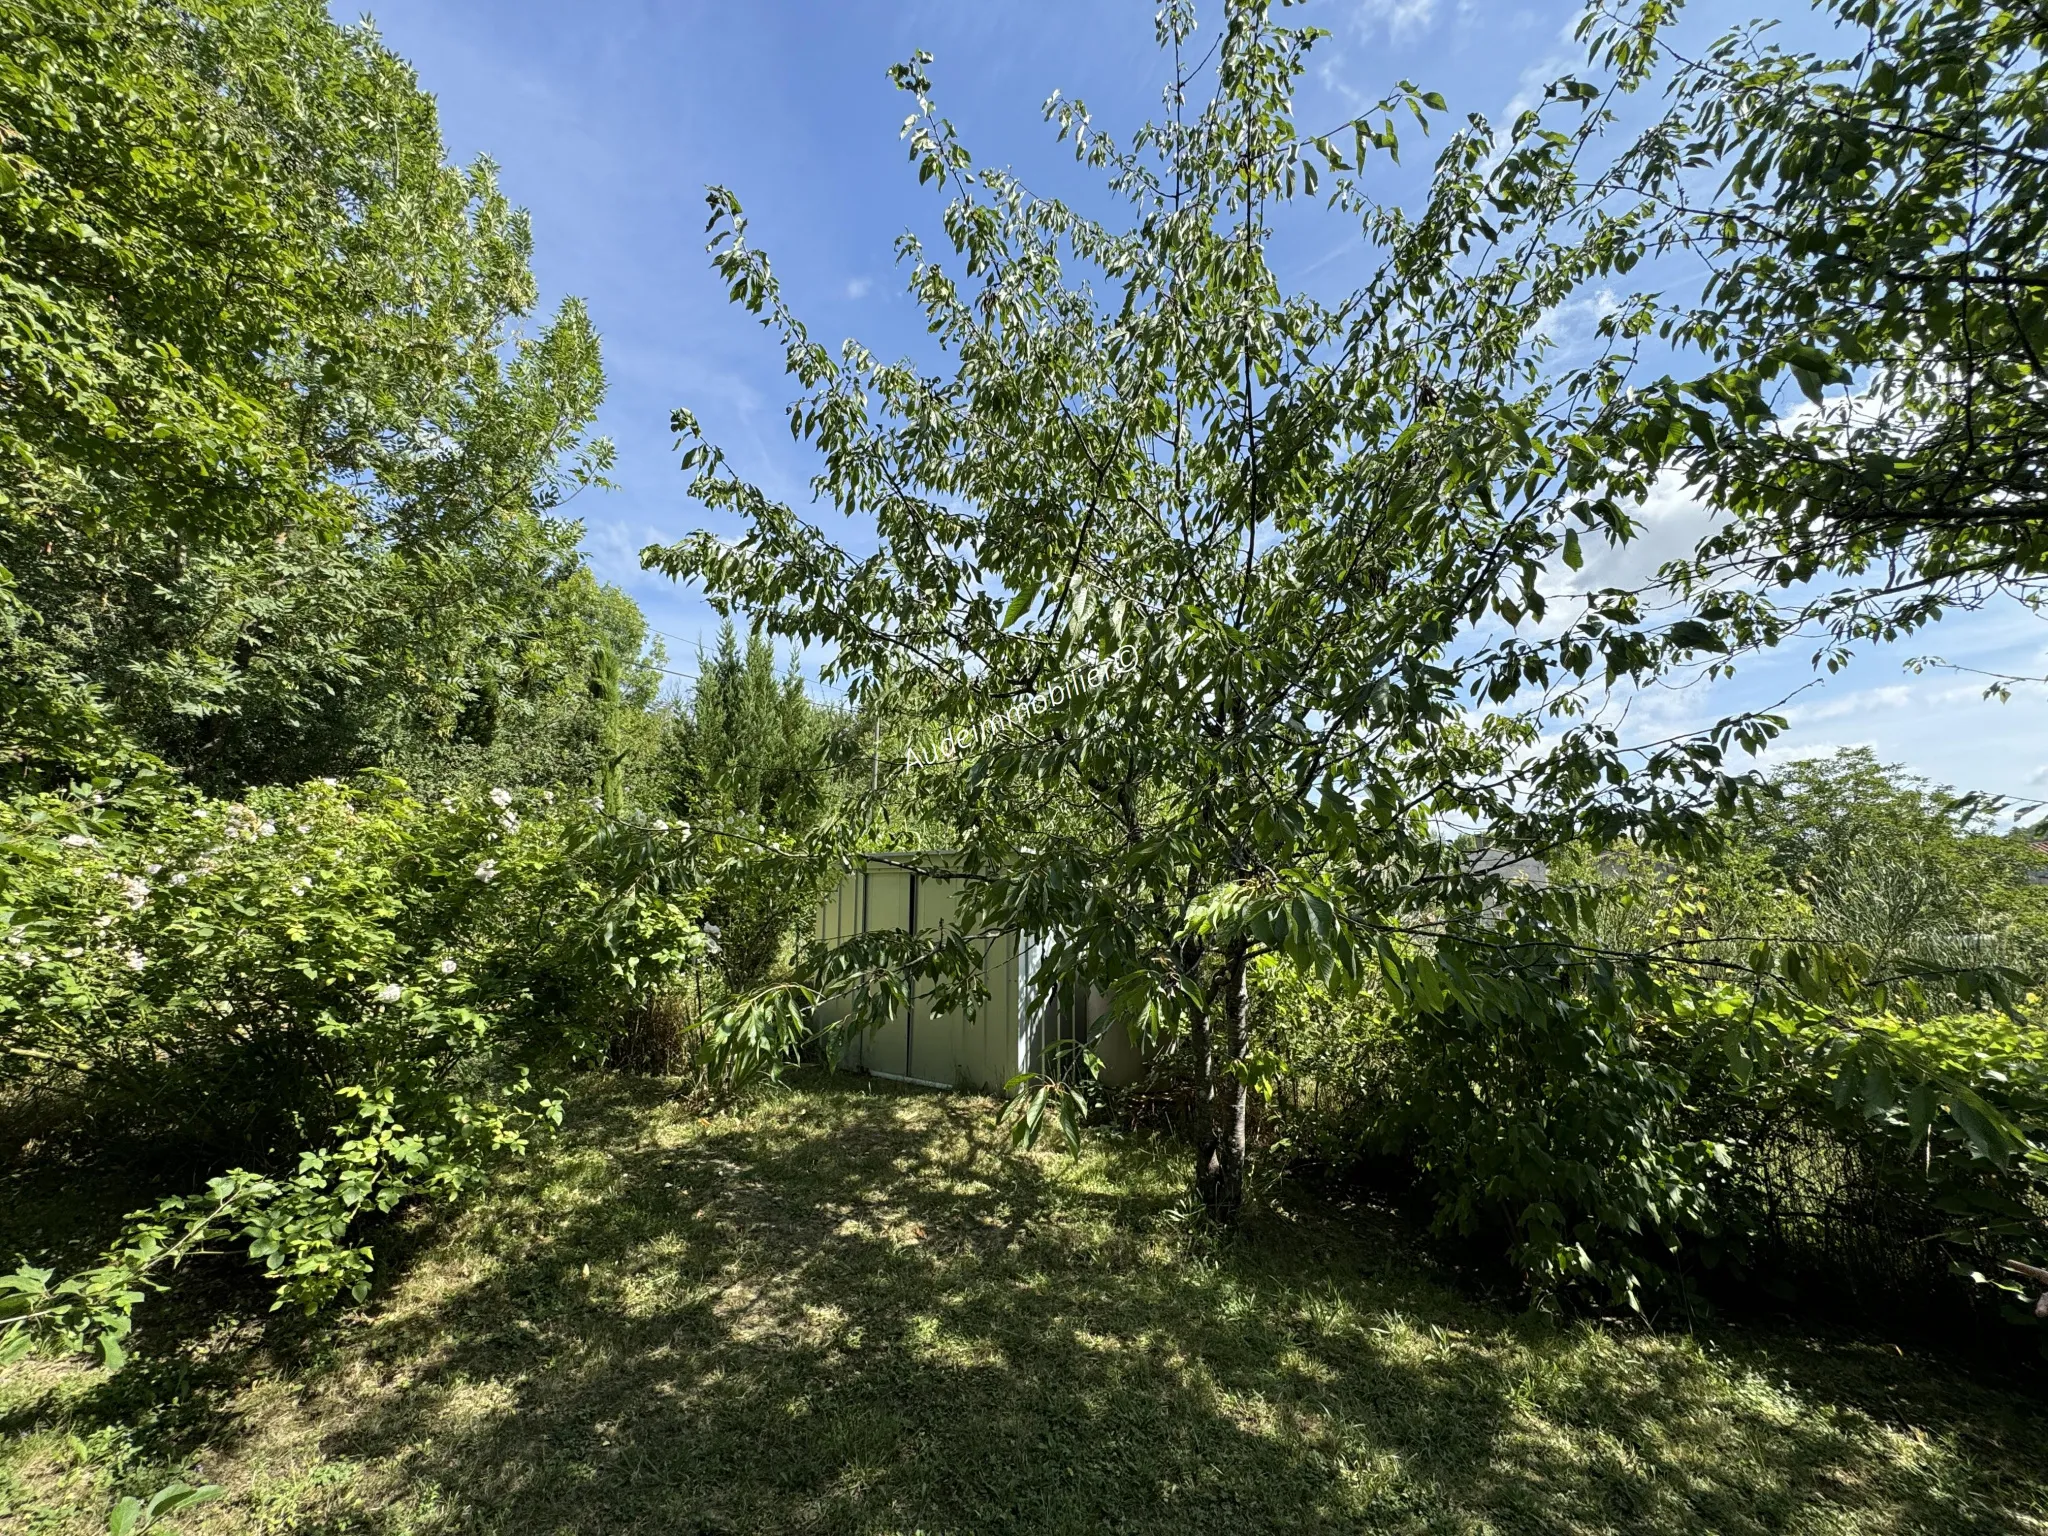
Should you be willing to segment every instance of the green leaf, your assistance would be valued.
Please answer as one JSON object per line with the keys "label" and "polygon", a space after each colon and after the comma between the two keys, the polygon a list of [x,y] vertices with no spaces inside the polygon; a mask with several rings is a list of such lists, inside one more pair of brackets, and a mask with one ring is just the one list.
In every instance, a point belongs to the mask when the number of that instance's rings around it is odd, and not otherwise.
{"label": "green leaf", "polygon": [[1042,588],[1042,583],[1034,581],[1015,595],[1006,607],[1001,622],[1001,627],[1007,629],[1029,610],[1036,601]]}
{"label": "green leaf", "polygon": [[1961,1128],[1975,1153],[2002,1169],[2010,1165],[2011,1146],[1999,1127],[1995,1115],[1979,1096],[1967,1088],[1958,1088],[1950,1097],[1950,1117]]}
{"label": "green leaf", "polygon": [[157,1492],[150,1500],[146,1512],[152,1522],[159,1517],[218,1497],[222,1491],[219,1485],[189,1485],[182,1482],[174,1482]]}
{"label": "green leaf", "polygon": [[1906,1100],[1908,1112],[1908,1146],[1916,1151],[1927,1134],[1938,1104],[1938,1096],[1933,1083],[1923,1083],[1909,1092]]}
{"label": "green leaf", "polygon": [[1729,647],[1718,632],[1702,621],[1686,619],[1673,624],[1667,632],[1667,640],[1673,647],[1684,650],[1726,653]]}
{"label": "green leaf", "polygon": [[1896,1106],[1896,1092],[1889,1063],[1880,1055],[1872,1061],[1866,1072],[1863,1085],[1863,1108],[1867,1117],[1874,1118],[1889,1114]]}

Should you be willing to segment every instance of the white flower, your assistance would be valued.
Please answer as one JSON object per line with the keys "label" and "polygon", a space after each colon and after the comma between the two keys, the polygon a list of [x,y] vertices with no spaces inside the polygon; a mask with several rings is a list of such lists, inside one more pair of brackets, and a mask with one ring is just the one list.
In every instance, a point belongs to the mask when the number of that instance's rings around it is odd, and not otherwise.
{"label": "white flower", "polygon": [[483,882],[488,883],[497,877],[499,872],[495,860],[487,858],[478,865],[474,872],[477,879]]}
{"label": "white flower", "polygon": [[114,920],[113,914],[103,914],[94,919],[95,928],[103,930],[111,926]]}
{"label": "white flower", "polygon": [[25,950],[18,950],[13,955],[13,959],[24,968],[33,967],[38,957],[32,952]]}
{"label": "white flower", "polygon": [[192,814],[193,819],[202,820],[206,820],[209,814],[208,809],[204,806],[193,807]]}
{"label": "white flower", "polygon": [[150,886],[138,877],[110,876],[119,883],[122,895],[132,910],[140,910],[147,900],[150,892]]}
{"label": "white flower", "polygon": [[508,807],[514,798],[510,792],[502,788],[494,788],[489,791],[489,797],[493,804],[501,809]]}
{"label": "white flower", "polygon": [[388,983],[380,989],[376,995],[378,1002],[388,1004],[396,1003],[402,999],[402,989],[397,983]]}
{"label": "white flower", "polygon": [[690,833],[691,829],[690,824],[686,822],[682,822],[677,824],[675,829],[679,834],[687,837]]}
{"label": "white flower", "polygon": [[670,829],[669,823],[662,819],[656,819],[652,824],[652,829],[658,833],[667,833]]}
{"label": "white flower", "polygon": [[543,791],[543,799],[545,804],[550,805],[554,803],[555,797],[552,791]]}
{"label": "white flower", "polygon": [[309,835],[313,829],[311,825],[302,823],[295,826],[295,831],[300,835]]}
{"label": "white flower", "polygon": [[721,930],[718,924],[706,922],[701,925],[703,932],[712,937],[715,938],[720,934]]}
{"label": "white flower", "polygon": [[127,968],[136,972],[142,971],[148,963],[147,959],[140,951],[131,949],[126,955],[124,962]]}
{"label": "white flower", "polygon": [[338,781],[332,777],[324,777],[319,780],[325,786],[331,788],[338,787]]}
{"label": "white flower", "polygon": [[588,802],[593,810],[600,813],[604,812],[605,806],[602,796],[595,796]]}
{"label": "white flower", "polygon": [[508,809],[503,814],[501,818],[507,832],[517,832],[521,824],[517,813]]}
{"label": "white flower", "polygon": [[457,962],[451,958],[444,958],[439,962],[438,969],[442,975],[453,975],[457,969]]}
{"label": "white flower", "polygon": [[64,845],[75,847],[90,847],[95,845],[95,841],[91,837],[81,834],[73,833],[65,836],[61,840]]}
{"label": "white flower", "polygon": [[186,873],[181,871],[173,874],[170,878],[170,883],[174,886],[181,886],[187,883],[189,877]]}
{"label": "white flower", "polygon": [[145,874],[153,876],[161,872],[163,866],[159,863],[150,863],[145,866]]}
{"label": "white flower", "polygon": [[266,838],[275,835],[276,829],[274,822],[266,820],[261,823],[256,830],[256,834]]}

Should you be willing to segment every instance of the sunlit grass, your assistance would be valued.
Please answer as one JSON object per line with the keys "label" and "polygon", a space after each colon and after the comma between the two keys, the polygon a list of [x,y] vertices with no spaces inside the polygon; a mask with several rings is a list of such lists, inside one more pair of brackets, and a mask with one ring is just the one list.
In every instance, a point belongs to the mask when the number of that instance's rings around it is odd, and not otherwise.
{"label": "sunlit grass", "polygon": [[1286,1191],[1233,1243],[1190,1242],[1164,1215],[1181,1196],[1180,1158],[1146,1140],[1098,1136],[1080,1159],[1012,1153],[984,1102],[815,1079],[706,1121],[647,1081],[590,1082],[564,1141],[450,1219],[403,1233],[386,1288],[356,1314],[307,1322],[268,1319],[237,1289],[157,1314],[124,1376],[33,1364],[0,1375],[0,1531],[100,1531],[113,1496],[195,1471],[228,1491],[181,1528],[222,1532],[1213,1531],[2048,1531],[2048,1409],[1934,1363],[1877,1348],[1728,1334],[1713,1342],[1506,1316],[1433,1282],[1388,1222]]}

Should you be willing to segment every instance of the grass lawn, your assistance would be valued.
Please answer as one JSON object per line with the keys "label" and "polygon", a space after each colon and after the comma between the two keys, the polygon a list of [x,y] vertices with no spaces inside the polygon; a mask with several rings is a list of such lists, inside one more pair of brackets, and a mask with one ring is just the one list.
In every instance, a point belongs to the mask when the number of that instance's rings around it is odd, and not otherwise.
{"label": "grass lawn", "polygon": [[1503,1314],[1436,1282],[1384,1219],[1285,1190],[1229,1245],[1191,1244],[1167,1217],[1182,1190],[1181,1156],[1148,1140],[1099,1136],[1080,1159],[1012,1153],[983,1101],[809,1077],[732,1115],[702,1120],[644,1079],[586,1082],[561,1140],[457,1213],[411,1222],[388,1249],[383,1288],[359,1311],[309,1321],[271,1316],[237,1284],[144,1309],[134,1361],[116,1378],[75,1365],[21,1364],[0,1373],[0,1532],[102,1532],[111,1500],[194,1472],[228,1491],[176,1527],[187,1532],[1629,1532],[2048,1532],[2048,1404],[1893,1349],[1728,1330],[1711,1338],[1659,1337]]}

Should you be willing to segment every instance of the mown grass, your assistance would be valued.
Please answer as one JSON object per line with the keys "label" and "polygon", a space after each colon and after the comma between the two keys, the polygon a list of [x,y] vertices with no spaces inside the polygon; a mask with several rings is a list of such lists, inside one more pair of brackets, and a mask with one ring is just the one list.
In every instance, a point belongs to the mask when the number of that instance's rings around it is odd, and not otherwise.
{"label": "mown grass", "polygon": [[1233,1242],[1191,1241],[1170,1218],[1182,1190],[1180,1156],[1143,1138],[1097,1137],[1080,1159],[1011,1152],[982,1101],[813,1077],[731,1115],[702,1120],[647,1080],[592,1081],[562,1141],[456,1214],[400,1233],[382,1291],[354,1314],[309,1321],[267,1316],[239,1287],[160,1307],[123,1374],[36,1363],[0,1372],[0,1531],[101,1531],[112,1498],[195,1473],[227,1489],[180,1530],[303,1533],[1250,1531],[1494,1532],[2048,1531],[2048,1406],[1891,1348],[1728,1332],[1711,1341],[1505,1315],[1434,1281],[1385,1220],[1286,1190]]}

